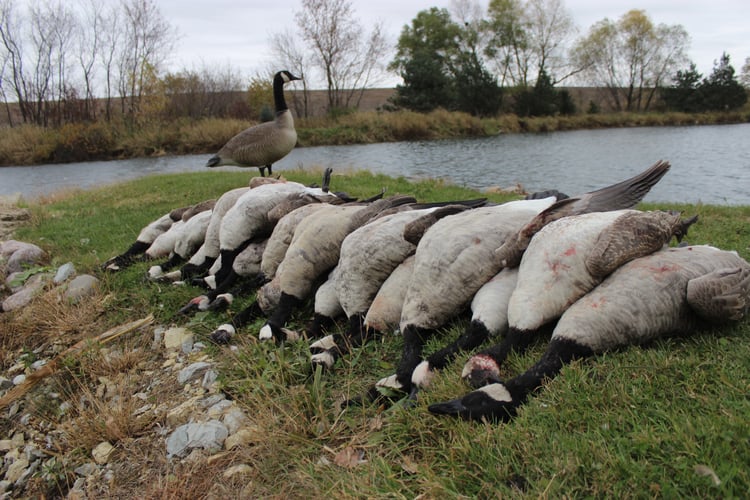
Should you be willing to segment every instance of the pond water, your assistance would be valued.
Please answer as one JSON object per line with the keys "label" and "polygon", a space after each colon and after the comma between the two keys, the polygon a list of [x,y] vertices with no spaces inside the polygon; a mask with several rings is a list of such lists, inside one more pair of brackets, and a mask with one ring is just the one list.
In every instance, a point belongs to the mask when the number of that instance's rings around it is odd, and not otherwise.
{"label": "pond water", "polygon": [[[386,143],[362,145],[297,148],[274,166],[274,174],[289,169],[331,166],[336,172],[363,169],[394,176],[443,178],[455,184],[480,189],[492,186],[507,187],[521,184],[528,192],[554,188],[569,194],[581,193],[602,187],[634,175],[661,159],[670,161],[672,169],[647,195],[646,201],[698,203],[729,205],[750,205],[750,124],[677,127],[645,127],[532,134],[511,134],[487,138]],[[153,174],[202,171],[210,154],[34,166],[0,167],[0,195],[18,193],[29,199],[65,188],[90,188]],[[222,167],[214,171],[241,170],[236,167]],[[258,175],[257,169],[247,169],[249,175]]]}

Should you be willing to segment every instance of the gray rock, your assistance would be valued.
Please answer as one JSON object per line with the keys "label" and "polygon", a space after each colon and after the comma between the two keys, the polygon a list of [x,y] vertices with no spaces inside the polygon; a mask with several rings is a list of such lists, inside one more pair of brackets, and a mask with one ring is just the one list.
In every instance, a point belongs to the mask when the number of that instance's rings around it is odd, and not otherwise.
{"label": "gray rock", "polygon": [[210,389],[217,379],[219,374],[214,370],[210,369],[205,372],[202,382],[202,387],[206,389]]}
{"label": "gray rock", "polygon": [[98,470],[98,466],[92,462],[88,462],[74,469],[75,473],[80,476],[88,476],[94,473]]}
{"label": "gray rock", "polygon": [[227,428],[230,434],[235,434],[238,430],[244,426],[249,423],[249,419],[241,409],[235,406],[229,409],[225,414],[223,418],[223,421]]}
{"label": "gray rock", "polygon": [[53,280],[54,284],[58,284],[62,283],[75,274],[75,268],[72,262],[68,262],[58,268]]}
{"label": "gray rock", "polygon": [[38,246],[28,243],[24,243],[22,247],[17,249],[8,259],[7,264],[8,272],[18,272],[23,270],[26,268],[38,265],[46,256],[45,252]]}
{"label": "gray rock", "polygon": [[10,380],[4,377],[0,376],[0,390],[5,390],[9,389],[14,386],[13,382]]}
{"label": "gray rock", "polygon": [[2,311],[11,311],[19,309],[26,306],[44,287],[50,276],[51,275],[44,273],[34,275],[28,279],[25,285],[18,291],[5,299],[2,303]]}
{"label": "gray rock", "polygon": [[178,383],[184,384],[193,379],[203,375],[212,365],[206,362],[197,362],[193,363],[180,371],[178,375]]}
{"label": "gray rock", "polygon": [[221,449],[225,440],[228,435],[228,431],[225,425],[218,421],[213,420],[205,423],[191,423],[180,426],[167,438],[166,445],[168,457],[177,456],[184,456],[190,449],[200,448],[214,452]]}
{"label": "gray rock", "polygon": [[69,283],[64,295],[65,299],[73,302],[77,302],[83,298],[87,297],[93,294],[98,286],[99,280],[95,277],[87,274],[83,274],[76,277]]}

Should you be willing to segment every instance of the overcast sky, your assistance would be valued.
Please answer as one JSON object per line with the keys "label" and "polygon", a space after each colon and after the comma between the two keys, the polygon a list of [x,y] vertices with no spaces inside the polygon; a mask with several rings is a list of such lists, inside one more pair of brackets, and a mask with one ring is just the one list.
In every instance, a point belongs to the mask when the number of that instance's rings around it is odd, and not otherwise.
{"label": "overcast sky", "polygon": [[[155,0],[164,17],[181,33],[169,69],[175,71],[184,68],[197,68],[203,65],[226,64],[235,65],[242,75],[249,76],[264,72],[274,65],[268,54],[270,35],[288,30],[297,32],[293,14],[301,9],[301,0]],[[688,55],[697,65],[700,72],[707,76],[713,67],[713,63],[725,51],[730,55],[732,64],[739,73],[746,57],[750,57],[750,0],[563,0],[582,34],[586,33],[591,25],[605,17],[615,21],[632,8],[643,9],[655,24],[682,25],[692,38]],[[450,8],[450,0],[390,0],[364,1],[352,0],[356,16],[365,25],[382,20],[389,41],[394,45],[403,26],[409,24],[418,12],[433,6]],[[487,6],[488,0],[480,0],[481,5]],[[399,83],[397,77],[390,83]]]}

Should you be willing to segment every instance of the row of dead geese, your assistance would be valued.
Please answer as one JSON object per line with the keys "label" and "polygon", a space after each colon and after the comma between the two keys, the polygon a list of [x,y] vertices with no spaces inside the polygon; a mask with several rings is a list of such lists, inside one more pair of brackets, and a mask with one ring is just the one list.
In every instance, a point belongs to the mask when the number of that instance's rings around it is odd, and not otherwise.
{"label": "row of dead geese", "polygon": [[[331,171],[327,170],[321,188],[265,177],[253,177],[249,186],[228,191],[218,199],[174,211],[147,225],[127,251],[104,264],[112,272],[144,257],[164,261],[148,270],[152,279],[204,284],[209,291],[190,301],[181,312],[222,308],[231,303],[238,287],[258,292],[255,302],[210,335],[217,342],[226,342],[242,327],[262,314],[268,319],[258,333],[260,339],[291,340],[309,337],[313,365],[332,368],[339,358],[371,338],[400,329],[405,341],[396,373],[380,380],[358,402],[380,398],[387,387],[412,397],[461,351],[477,348],[491,336],[502,336],[500,343],[471,356],[461,375],[477,389],[461,398],[428,406],[430,412],[476,419],[508,420],[533,390],[572,360],[676,332],[685,333],[707,325],[739,320],[747,313],[750,302],[750,265],[735,252],[707,246],[667,246],[673,237],[680,241],[696,218],[682,219],[679,213],[632,209],[670,168],[667,162],[659,162],[639,175],[614,185],[574,197],[548,193],[498,205],[481,200],[431,204],[419,203],[412,196],[379,196],[359,201],[329,190]],[[523,351],[540,332],[553,328],[551,340],[541,359],[525,373],[506,381],[499,380],[500,366],[511,351]],[[425,358],[421,353],[426,340],[470,306],[472,314],[468,328],[457,340]],[[295,310],[314,297],[315,314],[303,333],[287,328],[287,322]],[[331,328],[336,320],[346,317],[346,329]]]}

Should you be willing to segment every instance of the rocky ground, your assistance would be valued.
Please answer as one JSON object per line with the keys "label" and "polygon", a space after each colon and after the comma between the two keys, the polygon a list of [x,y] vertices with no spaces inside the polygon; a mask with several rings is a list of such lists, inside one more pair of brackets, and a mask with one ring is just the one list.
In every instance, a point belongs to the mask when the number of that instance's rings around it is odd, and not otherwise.
{"label": "rocky ground", "polygon": [[[28,304],[0,315],[0,498],[131,498],[135,495],[153,498],[189,498],[240,496],[253,485],[247,478],[252,468],[243,459],[243,451],[258,438],[258,431],[241,407],[225,397],[216,381],[219,367],[188,329],[154,323],[151,316],[102,333],[96,323],[106,309],[106,301],[95,279],[77,299],[67,295],[77,275],[71,264],[61,280],[57,275],[61,269],[40,273],[46,276]],[[0,204],[0,244],[12,242],[13,230],[30,219],[29,212],[6,201]],[[8,282],[0,288],[0,301],[7,300],[13,290]],[[0,268],[5,282],[9,258],[0,258]]]}

